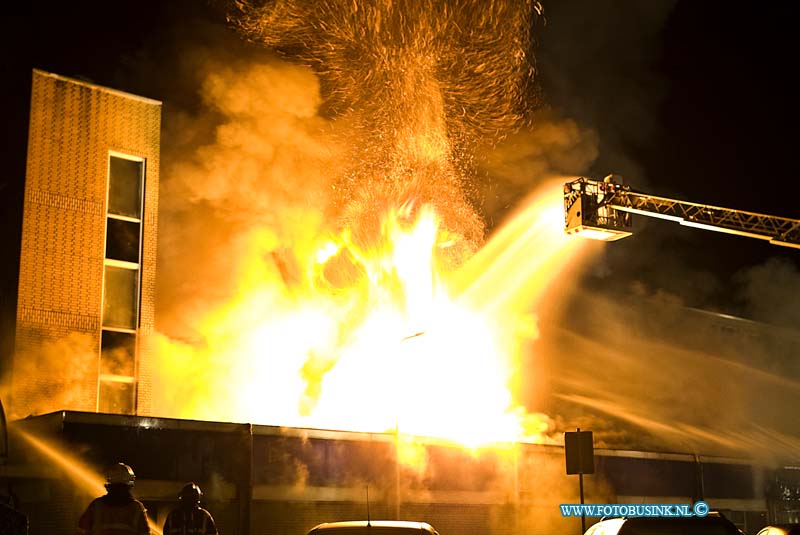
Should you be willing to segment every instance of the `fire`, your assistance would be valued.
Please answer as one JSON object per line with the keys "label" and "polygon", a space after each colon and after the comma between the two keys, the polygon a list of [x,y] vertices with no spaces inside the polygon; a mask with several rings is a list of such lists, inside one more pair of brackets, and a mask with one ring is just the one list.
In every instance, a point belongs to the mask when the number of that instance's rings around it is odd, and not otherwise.
{"label": "fire", "polygon": [[560,266],[572,260],[578,243],[564,238],[560,219],[548,218],[560,204],[560,188],[551,197],[533,199],[480,253],[458,271],[448,271],[444,259],[452,243],[431,206],[403,205],[381,217],[380,238],[366,245],[356,243],[348,229],[295,249],[307,255],[296,259],[295,275],[289,276],[263,248],[275,248],[268,236],[257,232],[236,300],[207,316],[201,327],[205,346],[200,349],[160,339],[160,353],[169,378],[182,374],[195,403],[179,402],[182,417],[247,421],[264,424],[406,434],[448,439],[470,447],[521,440],[538,441],[547,429],[546,418],[525,413],[510,391],[526,341],[536,334],[530,308],[552,282]]}
{"label": "fire", "polygon": [[365,257],[367,293],[374,298],[368,315],[356,326],[335,367],[322,379],[323,387],[315,416],[322,422],[336,422],[340,428],[380,431],[395,428],[405,433],[452,438],[467,444],[477,444],[485,440],[514,440],[520,433],[518,418],[510,410],[513,402],[505,385],[510,374],[497,354],[492,326],[478,313],[460,306],[451,299],[442,282],[443,273],[437,269],[436,252],[441,245],[436,217],[429,207],[424,207],[408,230],[400,224],[399,214],[390,214],[385,221],[385,249],[372,258]]}
{"label": "fire", "polygon": [[[211,77],[209,98],[228,120],[218,132],[216,146],[203,148],[196,175],[178,173],[188,184],[206,202],[225,200],[224,213],[263,207],[253,218],[264,225],[248,235],[244,263],[233,257],[230,277],[239,284],[234,296],[193,324],[199,342],[181,343],[162,337],[157,338],[158,369],[153,370],[157,410],[183,417],[373,432],[396,432],[398,439],[421,435],[452,440],[470,447],[520,440],[541,440],[549,419],[527,412],[515,391],[526,383],[517,371],[536,332],[534,311],[562,268],[574,259],[576,250],[563,236],[561,180],[554,187],[555,197],[534,198],[472,259],[483,239],[484,222],[467,194],[474,164],[471,150],[494,144],[522,125],[533,68],[530,31],[539,3],[506,1],[450,6],[427,3],[382,1],[366,4],[339,1],[262,3],[243,0],[231,16],[234,26],[255,41],[297,57],[300,64],[316,66],[314,74],[285,66],[236,72],[227,67]],[[296,95],[313,95],[298,114]]]}

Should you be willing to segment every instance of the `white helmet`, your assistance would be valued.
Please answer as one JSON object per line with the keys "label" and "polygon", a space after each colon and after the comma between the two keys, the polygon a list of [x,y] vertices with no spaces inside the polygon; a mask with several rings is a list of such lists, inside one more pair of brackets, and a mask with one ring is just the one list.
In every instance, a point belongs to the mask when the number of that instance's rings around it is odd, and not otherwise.
{"label": "white helmet", "polygon": [[122,463],[117,463],[109,468],[106,479],[106,485],[122,485],[133,486],[135,481],[135,475],[131,467]]}

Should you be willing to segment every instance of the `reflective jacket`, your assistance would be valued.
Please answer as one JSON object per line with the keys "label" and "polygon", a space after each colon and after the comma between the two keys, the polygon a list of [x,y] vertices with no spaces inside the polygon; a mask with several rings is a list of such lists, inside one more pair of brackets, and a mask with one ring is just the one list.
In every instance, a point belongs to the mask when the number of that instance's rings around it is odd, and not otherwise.
{"label": "reflective jacket", "polygon": [[219,535],[213,519],[210,513],[199,506],[196,506],[191,508],[181,507],[171,510],[164,524],[163,535]]}
{"label": "reflective jacket", "polygon": [[79,533],[83,535],[151,535],[148,524],[144,505],[131,497],[126,500],[112,499],[107,495],[92,501],[78,522]]}

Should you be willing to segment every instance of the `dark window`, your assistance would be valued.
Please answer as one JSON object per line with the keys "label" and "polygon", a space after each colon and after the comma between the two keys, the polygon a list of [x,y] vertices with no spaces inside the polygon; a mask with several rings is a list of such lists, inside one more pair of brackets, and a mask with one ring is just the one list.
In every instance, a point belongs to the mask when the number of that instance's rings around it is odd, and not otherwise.
{"label": "dark window", "polygon": [[117,332],[104,330],[102,333],[101,344],[101,374],[107,374],[129,376],[134,376],[135,368],[135,353],[136,335],[133,333]]}
{"label": "dark window", "polygon": [[[717,463],[704,463],[702,468],[705,484],[706,495],[720,498],[739,499],[749,499],[755,497],[754,491],[753,470],[749,465]],[[739,523],[738,519],[734,522]]]}
{"label": "dark window", "polygon": [[127,329],[137,329],[138,308],[137,289],[138,270],[134,270],[111,266],[105,266],[105,273],[103,326]]}
{"label": "dark window", "polygon": [[139,235],[140,223],[111,218],[107,218],[107,223],[106,246],[106,258],[134,263],[139,263]]}
{"label": "dark window", "polygon": [[99,412],[121,414],[133,414],[134,410],[134,383],[110,381],[100,381],[99,404]]}
{"label": "dark window", "polygon": [[143,162],[110,156],[109,190],[108,213],[135,218],[140,218]]}

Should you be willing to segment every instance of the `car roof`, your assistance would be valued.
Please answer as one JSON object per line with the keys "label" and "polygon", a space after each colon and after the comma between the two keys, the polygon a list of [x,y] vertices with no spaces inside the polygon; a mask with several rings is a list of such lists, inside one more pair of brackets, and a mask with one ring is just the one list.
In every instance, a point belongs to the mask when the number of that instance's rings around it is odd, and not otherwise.
{"label": "car roof", "polygon": [[616,534],[624,523],[626,519],[619,517],[611,518],[603,519],[588,528],[586,532],[587,534],[591,533],[593,535],[612,535]]}
{"label": "car roof", "polygon": [[[680,533],[696,534],[703,533],[709,533],[730,534],[739,533],[738,529],[730,521],[720,514],[710,514],[705,517],[619,517],[602,520],[589,528],[586,533],[593,535],[615,535],[625,533],[657,533],[665,535],[676,535]],[[707,531],[713,527],[714,531]]]}
{"label": "car roof", "polygon": [[347,533],[362,533],[366,531],[374,530],[383,532],[406,531],[414,531],[426,533],[432,535],[439,535],[436,531],[430,524],[423,522],[391,520],[362,520],[358,521],[347,521],[327,523],[320,524],[309,530],[308,534],[334,533],[344,535]]}
{"label": "car roof", "polygon": [[781,530],[790,535],[800,534],[800,523],[782,523],[778,524],[772,524],[766,526],[761,530],[769,528],[777,528]]}

